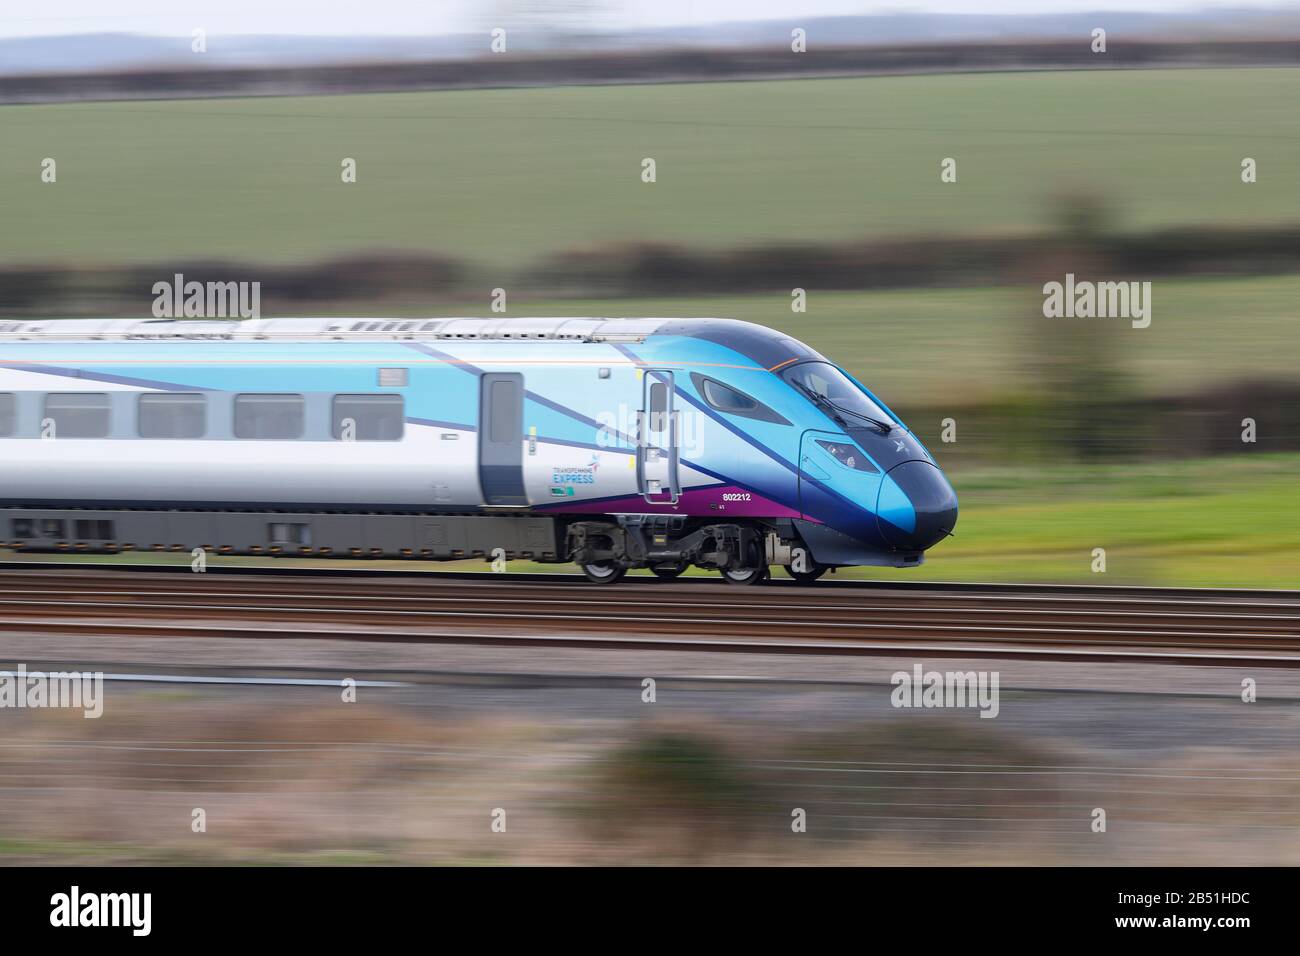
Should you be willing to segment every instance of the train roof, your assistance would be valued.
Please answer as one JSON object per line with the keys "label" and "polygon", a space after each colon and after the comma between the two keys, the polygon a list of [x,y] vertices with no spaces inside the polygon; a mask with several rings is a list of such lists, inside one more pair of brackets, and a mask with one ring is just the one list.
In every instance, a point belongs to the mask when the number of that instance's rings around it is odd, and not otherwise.
{"label": "train roof", "polygon": [[195,341],[275,342],[460,340],[465,341],[550,341],[575,343],[638,344],[653,336],[677,336],[702,339],[724,345],[769,367],[804,358],[822,358],[814,350],[781,332],[749,322],[725,318],[477,317],[409,319],[401,318],[330,317],[326,318],[214,319],[48,319],[0,322],[0,342]]}
{"label": "train roof", "polygon": [[214,319],[62,319],[0,322],[0,340],[120,341],[203,340],[247,341],[361,341],[408,340],[426,338],[489,340],[641,341],[668,319],[615,319],[582,317],[510,318],[440,318],[434,319],[335,317],[327,318]]}

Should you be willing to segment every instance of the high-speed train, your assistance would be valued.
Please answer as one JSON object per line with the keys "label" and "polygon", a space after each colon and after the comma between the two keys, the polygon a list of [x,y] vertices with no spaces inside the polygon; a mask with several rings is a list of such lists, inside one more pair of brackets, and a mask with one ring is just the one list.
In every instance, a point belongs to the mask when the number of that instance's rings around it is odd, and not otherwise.
{"label": "high-speed train", "polygon": [[956,494],[929,452],[896,415],[859,382],[812,349],[782,333],[741,321],[722,319],[445,319],[67,320],[0,323],[0,547],[34,551],[205,551],[222,554],[576,562],[593,582],[613,582],[635,567],[669,579],[691,566],[716,570],[731,584],[760,583],[777,564],[801,582],[841,566],[912,566],[954,530]]}

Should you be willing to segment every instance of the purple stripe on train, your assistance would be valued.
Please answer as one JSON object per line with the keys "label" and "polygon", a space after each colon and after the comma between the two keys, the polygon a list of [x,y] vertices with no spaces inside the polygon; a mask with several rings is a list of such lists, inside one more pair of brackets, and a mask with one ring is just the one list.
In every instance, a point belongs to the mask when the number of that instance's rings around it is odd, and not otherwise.
{"label": "purple stripe on train", "polygon": [[729,516],[799,518],[804,516],[797,510],[735,485],[715,485],[710,487],[683,490],[676,505],[650,502],[638,495],[609,499],[559,501],[536,505],[537,509],[571,513],[662,513],[706,517]]}

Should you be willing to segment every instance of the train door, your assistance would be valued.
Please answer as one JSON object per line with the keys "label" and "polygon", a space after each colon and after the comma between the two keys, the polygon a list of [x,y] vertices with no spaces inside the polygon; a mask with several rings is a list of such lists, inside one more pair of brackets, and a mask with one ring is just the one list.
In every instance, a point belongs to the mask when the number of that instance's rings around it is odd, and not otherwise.
{"label": "train door", "polygon": [[649,504],[676,504],[680,495],[678,472],[678,452],[679,432],[678,412],[674,409],[674,381],[672,372],[647,369],[643,377],[642,401],[638,416],[637,474],[639,492]]}
{"label": "train door", "polygon": [[528,502],[524,484],[523,467],[524,438],[523,433],[523,408],[524,396],[523,375],[516,373],[486,373],[481,376],[479,444],[479,475],[485,504],[501,506],[526,506]]}

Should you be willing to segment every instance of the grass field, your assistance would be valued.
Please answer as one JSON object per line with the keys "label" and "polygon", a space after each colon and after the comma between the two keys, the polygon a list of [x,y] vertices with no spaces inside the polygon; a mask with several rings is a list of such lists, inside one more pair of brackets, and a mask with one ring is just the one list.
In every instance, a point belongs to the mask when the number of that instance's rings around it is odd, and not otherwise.
{"label": "grass field", "polygon": [[[922,568],[847,570],[838,577],[912,581],[1036,582],[1211,587],[1300,588],[1300,482],[1300,454],[1276,454],[1155,464],[984,469],[949,473],[959,495],[961,513],[955,535],[932,550]],[[315,566],[328,568],[487,571],[484,561],[442,563],[277,560],[271,566]],[[91,563],[190,565],[190,555],[136,555],[110,558],[86,557]],[[516,560],[509,565],[510,572],[575,571],[571,565],[541,565]],[[266,564],[265,559],[210,557],[213,568]],[[4,553],[4,560],[65,561],[64,557]],[[1092,572],[1094,548],[1106,550],[1106,572]],[[715,578],[712,572],[689,572]]]}
{"label": "grass field", "polygon": [[[1222,586],[1300,588],[1300,481],[1300,455],[1282,454],[1170,463],[1087,467],[1074,465],[1048,469],[980,471],[952,475],[962,505],[956,536],[933,551],[921,576],[937,580],[1041,581],[1102,584],[1121,583],[1174,586]],[[1105,548],[1107,572],[1092,573],[1092,549]]]}
{"label": "grass field", "polygon": [[[1295,219],[1300,206],[1299,70],[1158,70],[895,77],[195,101],[68,104],[0,107],[0,205],[9,228],[0,233],[0,262],[120,262],[194,255],[289,261],[373,247],[449,252],[496,269],[513,269],[560,248],[655,237],[705,246],[959,231],[994,232],[1043,226],[1049,197],[1060,189],[1091,188],[1112,205],[1121,229],[1184,223],[1265,223]],[[940,184],[938,165],[945,156],[958,159],[958,183]],[[1259,182],[1242,185],[1239,164],[1245,155],[1259,161]],[[339,164],[345,156],[358,160],[359,182],[342,185]],[[46,156],[57,160],[58,183],[42,184],[39,165]],[[658,182],[641,183],[642,158],[657,160]]]}

